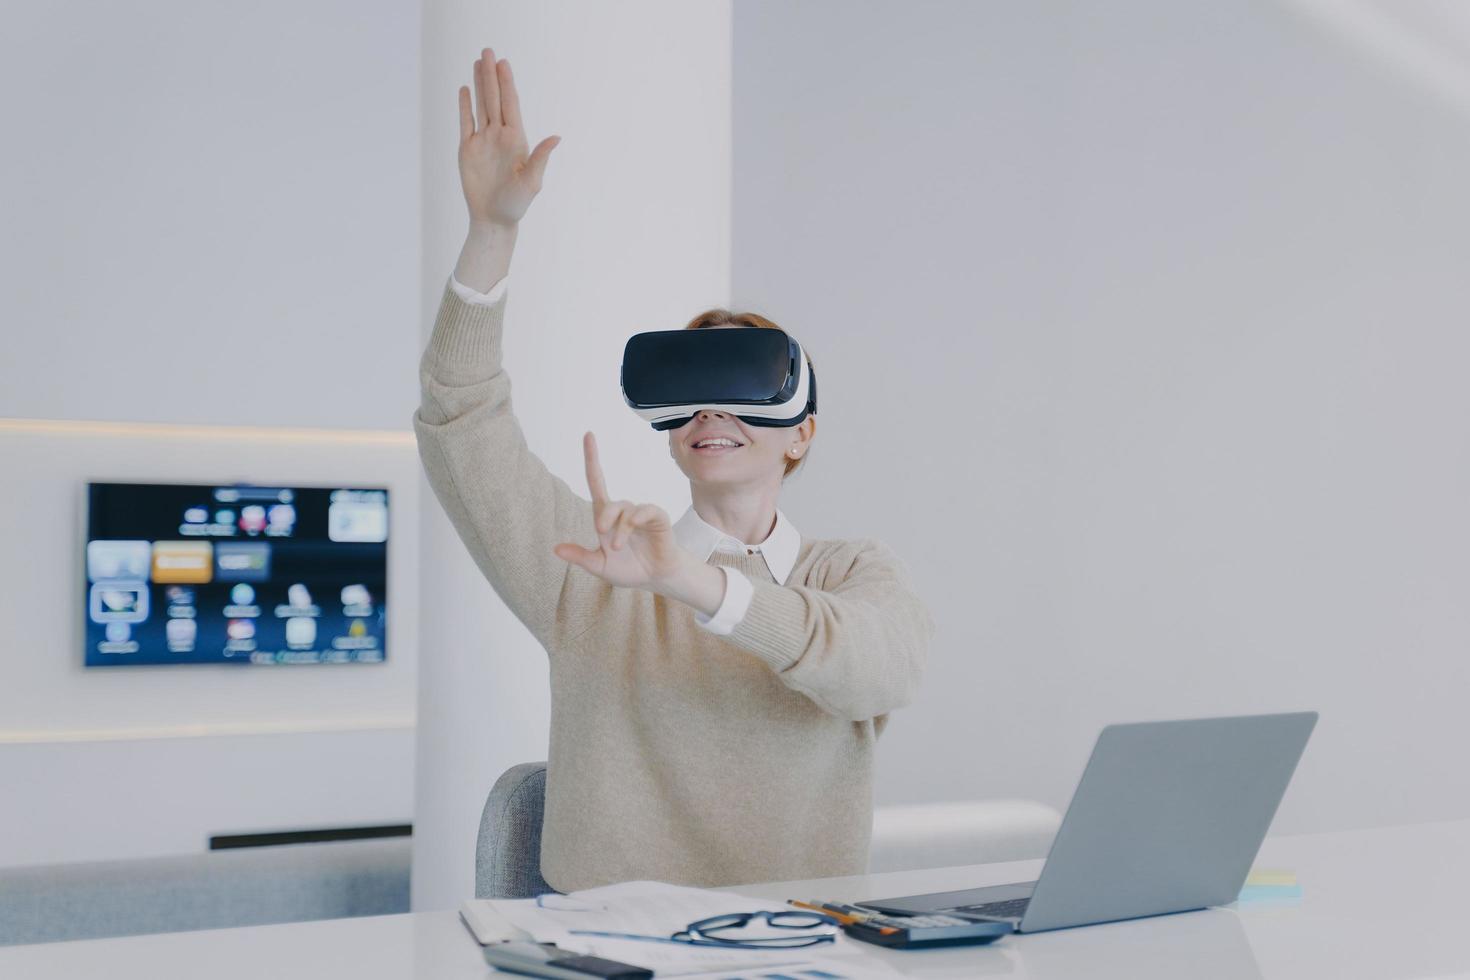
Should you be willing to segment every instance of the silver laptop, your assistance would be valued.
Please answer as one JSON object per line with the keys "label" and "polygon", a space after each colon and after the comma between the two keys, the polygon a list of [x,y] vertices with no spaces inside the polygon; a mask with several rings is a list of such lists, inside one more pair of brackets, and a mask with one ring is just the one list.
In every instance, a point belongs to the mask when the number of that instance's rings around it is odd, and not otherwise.
{"label": "silver laptop", "polygon": [[877,911],[902,914],[948,913],[1010,920],[1018,932],[1033,932],[1191,910],[1230,903],[1237,898],[1317,720],[1317,712],[1287,713],[1109,725],[1102,730],[1037,881],[853,903]]}

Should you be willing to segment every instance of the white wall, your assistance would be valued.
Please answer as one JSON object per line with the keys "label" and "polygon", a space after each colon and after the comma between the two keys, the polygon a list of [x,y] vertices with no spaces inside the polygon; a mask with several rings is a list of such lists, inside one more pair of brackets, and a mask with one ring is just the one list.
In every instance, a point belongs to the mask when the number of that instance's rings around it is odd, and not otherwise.
{"label": "white wall", "polygon": [[1470,794],[1456,750],[1470,735],[1464,704],[1470,640],[1470,459],[1466,452],[1470,229],[1470,118],[1463,106],[1317,19],[1275,3],[860,4],[747,0],[734,6],[734,304],[771,316],[805,340],[822,377],[823,411],[812,468],[784,503],[804,533],[884,538],[907,558],[940,626],[921,700],[894,720],[880,756],[879,803],[1017,795],[1064,806],[1100,726],[1111,721],[1310,708],[1323,716],[1274,829],[1285,832],[1466,816]]}
{"label": "white wall", "polygon": [[0,113],[6,121],[6,151],[0,160],[0,285],[4,292],[5,356],[0,358],[0,416],[407,429],[415,388],[418,234],[418,2],[374,2],[370,16],[349,0],[269,0],[248,5],[161,0],[122,4],[9,0],[0,32]]}
{"label": "white wall", "polygon": [[[667,454],[667,441],[624,407],[615,378],[623,344],[632,332],[680,326],[698,311],[729,301],[730,7],[728,0],[674,0],[635,4],[433,1],[426,4],[423,65],[424,276],[420,318],[424,341],[467,227],[456,164],[458,85],[471,83],[470,67],[485,45],[514,66],[531,145],[550,133],[564,138],[551,158],[543,190],[522,225],[508,298],[505,355],[514,388],[515,409],[533,449],[574,488],[585,489],[580,435],[595,430],[610,492],[616,496],[661,502],[676,516],[689,504],[688,485]],[[549,710],[545,652],[500,602],[468,557],[429,491],[425,490],[421,669],[413,901],[415,909],[446,908],[473,894],[474,838],[486,793],[497,775],[512,764],[545,758]]]}
{"label": "white wall", "polygon": [[[0,812],[0,865],[198,852],[212,834],[411,822],[412,752],[417,660],[419,461],[409,433],[144,424],[0,420],[0,455],[7,463],[7,478],[0,482],[6,560],[0,568],[4,656],[0,656],[0,785],[25,787],[26,806]],[[85,485],[88,481],[220,483],[250,480],[291,485],[387,486],[390,493],[387,658],[383,663],[275,667],[193,665],[89,669],[83,667]]]}
{"label": "white wall", "polygon": [[205,852],[210,836],[308,829],[397,825],[412,821],[412,723],[333,729],[315,720],[274,732],[270,725],[212,726],[180,733],[103,735],[93,730],[83,740],[39,736],[0,745],[0,771],[10,802],[23,797],[24,807],[9,805],[0,816],[0,866],[131,859]]}
{"label": "white wall", "polygon": [[[0,36],[0,113],[7,122],[0,160],[0,291],[4,297],[0,417],[181,423],[208,428],[3,425],[0,490],[0,782],[26,799],[0,815],[0,865],[200,851],[209,834],[411,821],[415,695],[418,469],[408,425],[416,398],[419,228],[418,3],[408,0],[362,6],[343,2],[60,4],[25,0],[7,4]],[[78,634],[80,483],[87,478],[328,482],[379,478],[395,487],[390,577],[396,584],[387,664],[278,671],[195,668],[84,671]]]}

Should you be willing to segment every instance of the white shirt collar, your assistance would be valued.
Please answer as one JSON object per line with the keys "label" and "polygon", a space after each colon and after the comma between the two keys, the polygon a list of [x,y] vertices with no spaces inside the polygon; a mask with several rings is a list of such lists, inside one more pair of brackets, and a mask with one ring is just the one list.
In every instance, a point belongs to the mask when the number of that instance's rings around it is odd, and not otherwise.
{"label": "white shirt collar", "polygon": [[704,521],[691,505],[673,526],[676,542],[705,561],[717,550],[738,553],[757,553],[762,556],[775,581],[784,585],[796,562],[800,546],[800,535],[781,510],[777,509],[775,526],[764,542],[752,544],[744,543]]}

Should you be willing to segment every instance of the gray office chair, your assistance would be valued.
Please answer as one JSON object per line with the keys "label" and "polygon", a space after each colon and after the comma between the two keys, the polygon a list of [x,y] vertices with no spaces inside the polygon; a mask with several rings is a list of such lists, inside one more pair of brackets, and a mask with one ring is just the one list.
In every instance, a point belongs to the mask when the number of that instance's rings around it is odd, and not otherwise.
{"label": "gray office chair", "polygon": [[541,878],[540,855],[547,765],[544,761],[515,765],[498,778],[490,792],[482,814],[476,849],[476,898],[526,898],[556,891]]}
{"label": "gray office chair", "polygon": [[[875,811],[869,873],[1044,857],[1061,822],[1061,813],[1037,801],[1004,799],[878,807]],[[483,812],[476,855],[476,896],[482,898],[525,898],[556,891],[542,879],[539,862],[547,763],[539,762],[516,765],[507,771],[494,783]]]}

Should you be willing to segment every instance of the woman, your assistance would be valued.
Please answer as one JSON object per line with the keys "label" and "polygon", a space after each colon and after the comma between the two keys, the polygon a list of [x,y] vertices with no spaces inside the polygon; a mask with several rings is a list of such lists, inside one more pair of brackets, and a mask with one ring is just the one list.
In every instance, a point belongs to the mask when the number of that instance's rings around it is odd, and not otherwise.
{"label": "woman", "polygon": [[[422,403],[413,421],[428,479],[471,554],[503,600],[549,652],[552,696],[541,874],[561,892],[625,880],[650,879],[704,886],[863,873],[870,841],[873,748],[891,710],[911,702],[935,625],[895,555],[875,540],[817,540],[802,537],[775,506],[783,480],[810,448],[815,418],[790,427],[752,427],[734,415],[706,409],[669,434],[669,450],[691,483],[692,507],[676,524],[657,506],[608,498],[591,432],[583,440],[590,501],[576,494],[528,449],[514,414],[500,350],[507,274],[519,222],[538,190],[557,137],[547,137],[529,155],[511,68],[486,48],[474,67],[475,99],[461,86],[459,165],[471,226],[421,363]],[[690,324],[741,329],[722,310]],[[704,441],[722,437],[738,445],[708,448]]]}

